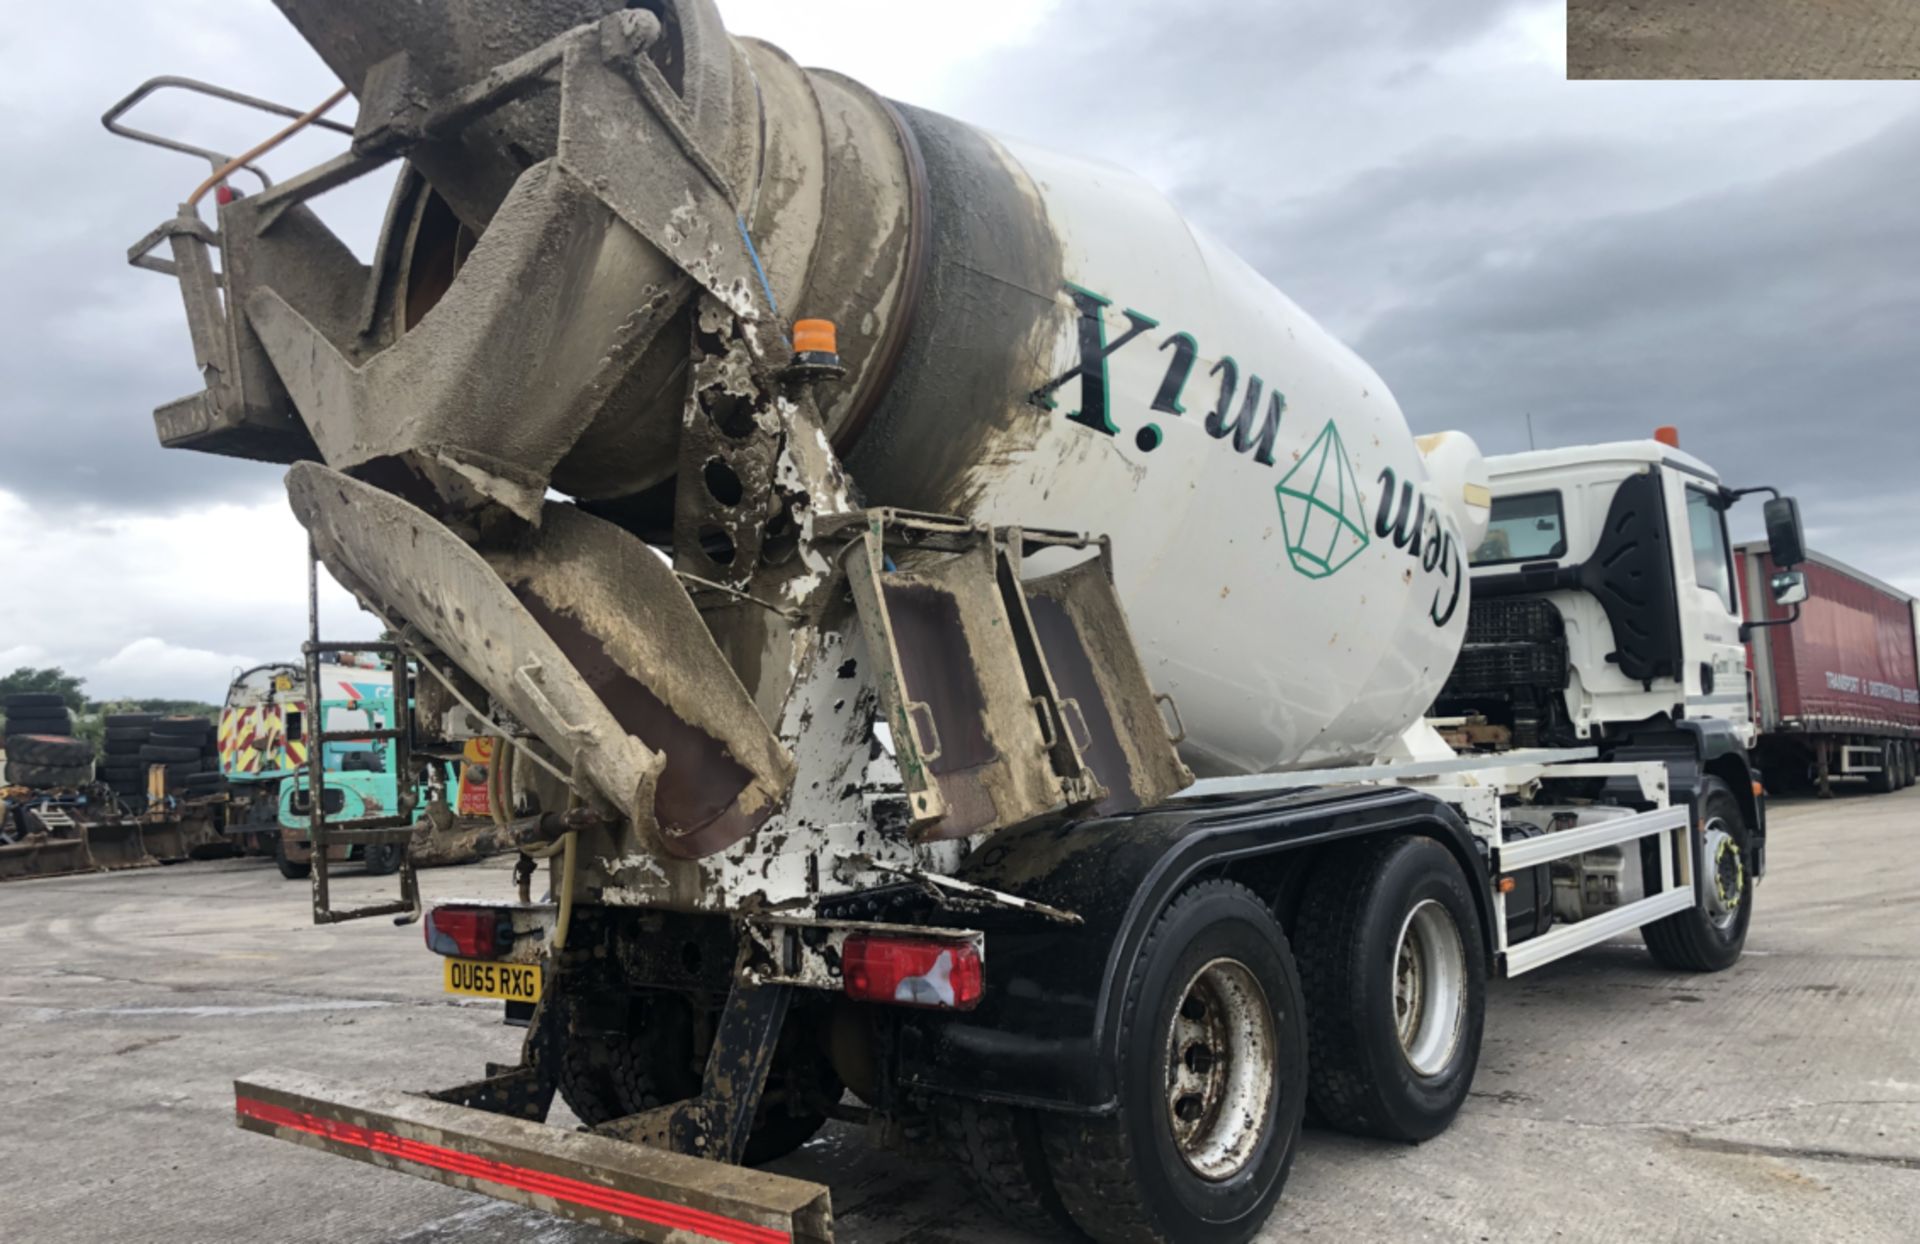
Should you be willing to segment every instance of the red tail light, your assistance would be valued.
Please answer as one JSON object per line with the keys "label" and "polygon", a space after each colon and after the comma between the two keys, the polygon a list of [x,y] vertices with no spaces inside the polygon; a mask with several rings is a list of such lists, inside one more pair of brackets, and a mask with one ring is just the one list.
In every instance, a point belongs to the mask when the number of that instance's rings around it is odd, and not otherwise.
{"label": "red tail light", "polygon": [[972,942],[931,938],[886,937],[857,933],[849,936],[844,945],[842,968],[846,994],[854,999],[926,1008],[972,1010],[983,995],[983,966],[978,948]]}
{"label": "red tail light", "polygon": [[425,940],[431,950],[441,955],[481,959],[494,959],[510,953],[513,947],[512,920],[508,912],[490,908],[440,906],[429,910],[424,921]]}

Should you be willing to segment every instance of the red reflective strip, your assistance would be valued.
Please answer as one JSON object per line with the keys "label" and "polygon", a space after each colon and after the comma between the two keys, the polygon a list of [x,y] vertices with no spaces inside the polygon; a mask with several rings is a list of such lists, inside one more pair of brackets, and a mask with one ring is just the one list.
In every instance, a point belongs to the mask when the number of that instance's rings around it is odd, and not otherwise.
{"label": "red reflective strip", "polygon": [[487,1159],[368,1128],[311,1115],[250,1098],[236,1096],[236,1114],[448,1172],[676,1230],[688,1231],[729,1244],[792,1244],[789,1233],[591,1183]]}

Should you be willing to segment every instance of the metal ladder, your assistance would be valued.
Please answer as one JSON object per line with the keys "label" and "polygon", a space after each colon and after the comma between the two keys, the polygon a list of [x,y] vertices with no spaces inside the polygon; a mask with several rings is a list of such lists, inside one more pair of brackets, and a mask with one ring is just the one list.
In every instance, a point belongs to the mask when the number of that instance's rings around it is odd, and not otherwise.
{"label": "metal ladder", "polygon": [[[390,642],[326,642],[319,637],[318,559],[310,542],[308,552],[309,637],[302,647],[309,699],[307,771],[309,840],[312,848],[311,881],[314,924],[328,924],[392,914],[400,926],[416,921],[421,913],[417,878],[409,847],[417,797],[410,758],[411,706],[407,656],[398,644]],[[390,742],[398,805],[394,812],[348,820],[329,820],[325,807],[325,747],[330,742]],[[392,678],[391,706],[384,726],[338,731],[328,730],[320,672],[321,655],[344,652],[371,653],[389,658]],[[328,849],[334,845],[374,846],[396,843],[401,848],[399,900],[345,909],[335,909],[330,901]]]}
{"label": "metal ladder", "polygon": [[49,833],[60,836],[78,837],[77,825],[70,813],[63,808],[50,804],[44,804],[32,808],[34,815]]}

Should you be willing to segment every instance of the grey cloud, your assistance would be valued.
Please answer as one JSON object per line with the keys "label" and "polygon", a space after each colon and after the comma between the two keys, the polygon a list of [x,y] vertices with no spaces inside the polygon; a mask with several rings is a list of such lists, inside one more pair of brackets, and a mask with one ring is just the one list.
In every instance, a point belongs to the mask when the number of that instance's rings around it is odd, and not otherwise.
{"label": "grey cloud", "polygon": [[[1545,441],[1640,432],[1657,421],[1686,424],[1689,442],[1736,474],[1796,485],[1809,495],[1809,519],[1834,550],[1898,575],[1883,513],[1920,520],[1902,466],[1912,461],[1916,238],[1920,141],[1911,122],[1820,161],[1793,152],[1828,152],[1878,119],[1920,112],[1906,94],[1832,85],[1819,94],[1783,87],[1568,86],[1550,64],[1460,64],[1477,43],[1516,14],[1549,10],[1558,0],[1479,0],[1365,5],[1326,0],[1278,4],[1065,0],[1024,47],[1008,49],[956,76],[955,97],[920,101],[989,126],[1135,167],[1369,357],[1393,385],[1416,427],[1465,426],[1495,452],[1523,445],[1526,412]],[[189,162],[112,141],[94,121],[107,100],[148,73],[182,69],[304,103],[331,80],[270,5],[182,0],[178,6],[131,6],[112,38],[92,38],[78,5],[47,17],[54,39],[86,47],[85,76],[35,57],[0,98],[27,120],[2,139],[9,167],[31,170],[35,193],[1,202],[0,486],[42,504],[163,512],[190,502],[277,494],[278,473],[262,465],[159,450],[148,411],[197,386],[176,297],[168,281],[124,266],[123,247],[166,214],[200,170]],[[260,131],[256,120],[177,108],[157,121],[215,127],[209,141],[237,145]],[[1904,443],[1904,454],[1862,452]]]}
{"label": "grey cloud", "polygon": [[1464,426],[1493,450],[1524,447],[1524,415],[1530,412],[1543,443],[1566,444],[1602,436],[1644,435],[1654,424],[1678,424],[1687,443],[1737,481],[1772,482],[1805,496],[1810,521],[1834,554],[1892,576],[1920,570],[1903,550],[1920,515],[1920,427],[1914,418],[1920,363],[1911,332],[1920,319],[1920,218],[1910,208],[1920,193],[1920,115],[1856,148],[1764,182],[1655,211],[1541,232],[1498,266],[1466,263],[1375,323],[1358,341],[1422,426]]}
{"label": "grey cloud", "polygon": [[[115,139],[99,126],[100,112],[137,83],[157,73],[185,73],[300,105],[325,94],[331,78],[269,5],[181,0],[165,6],[117,6],[107,23],[92,6],[56,7],[36,14],[33,45],[16,35],[7,41],[9,77],[0,87],[0,104],[11,118],[0,148],[18,191],[0,200],[0,402],[0,487],[41,506],[155,513],[189,502],[257,499],[278,491],[278,472],[259,464],[161,450],[153,432],[152,408],[201,388],[174,282],[127,266],[126,248],[172,212],[208,168],[204,163]],[[155,96],[132,119],[136,124],[225,150],[241,150],[280,124],[272,118],[182,96]],[[315,143],[279,162],[283,171],[315,158]]]}
{"label": "grey cloud", "polygon": [[[1045,138],[1065,150],[1104,154],[1151,174],[1176,173],[1183,163],[1253,165],[1275,153],[1272,139],[1295,127],[1316,125],[1338,96],[1366,84],[1415,76],[1428,59],[1486,31],[1528,0],[1458,0],[1390,5],[1313,0],[1268,4],[1205,0],[1173,6],[1146,0],[1067,0],[1055,9],[1027,47],[980,65],[963,91],[959,115],[1012,133]],[[1316,96],[1300,89],[1309,82],[1337,86]]]}
{"label": "grey cloud", "polygon": [[[1415,6],[1296,5],[1201,9],[1191,22],[1093,21],[1094,7],[1073,0],[1032,48],[1000,59],[959,111],[1058,148],[1088,150],[1146,172],[1184,209],[1357,347],[1390,383],[1416,429],[1464,428],[1493,453],[1526,448],[1528,414],[1542,445],[1642,436],[1668,422],[1733,481],[1771,482],[1803,494],[1814,539],[1830,553],[1920,590],[1917,552],[1920,364],[1920,212],[1920,102],[1898,89],[1568,85],[1553,66],[1501,60],[1473,42],[1525,5]],[[1063,34],[1098,26],[1078,45]]]}

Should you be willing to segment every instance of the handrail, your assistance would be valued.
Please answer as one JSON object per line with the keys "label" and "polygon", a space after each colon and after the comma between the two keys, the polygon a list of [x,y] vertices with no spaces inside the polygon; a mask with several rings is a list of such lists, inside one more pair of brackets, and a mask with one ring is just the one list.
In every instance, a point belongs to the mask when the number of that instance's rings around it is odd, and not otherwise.
{"label": "handrail", "polygon": [[[104,127],[117,136],[206,160],[214,170],[233,161],[230,155],[124,124],[122,118],[146,98],[165,89],[178,89],[295,120],[304,115],[297,109],[199,80],[176,75],[160,75],[147,80],[107,110],[100,118]],[[317,118],[312,124],[349,136],[353,135],[353,126]],[[272,180],[260,169],[248,163],[241,166],[261,180],[263,189],[272,186]]]}

